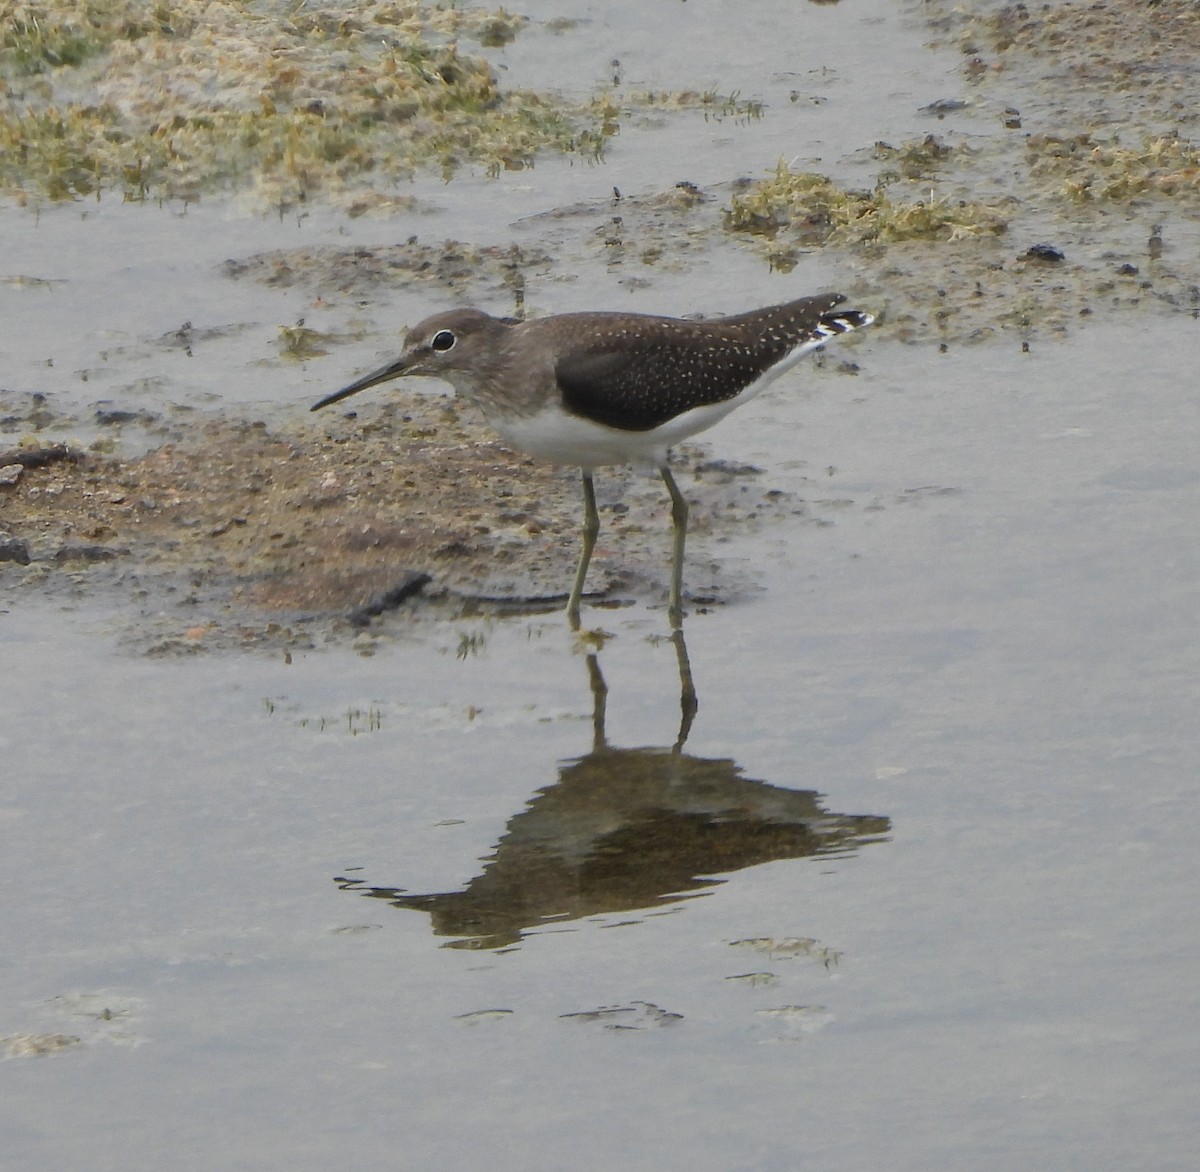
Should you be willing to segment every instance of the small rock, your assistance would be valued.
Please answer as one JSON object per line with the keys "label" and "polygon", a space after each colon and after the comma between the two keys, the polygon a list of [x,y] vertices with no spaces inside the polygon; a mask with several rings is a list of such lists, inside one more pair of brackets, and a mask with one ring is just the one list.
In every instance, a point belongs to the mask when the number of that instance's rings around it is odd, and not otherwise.
{"label": "small rock", "polygon": [[961,99],[951,99],[940,99],[920,108],[918,112],[933,114],[939,117],[943,117],[948,113],[960,111],[968,107],[968,102]]}
{"label": "small rock", "polygon": [[118,426],[138,420],[140,415],[137,411],[115,408],[104,408],[95,410],[94,419],[99,426]]}
{"label": "small rock", "polygon": [[24,566],[30,564],[31,559],[27,542],[0,533],[0,562],[11,561]]}
{"label": "small rock", "polygon": [[24,471],[24,465],[17,463],[0,466],[0,486],[8,486],[15,485],[20,479]]}
{"label": "small rock", "polygon": [[1023,254],[1021,259],[1027,260],[1038,261],[1045,263],[1057,263],[1065,260],[1065,254],[1060,250],[1049,244],[1042,243],[1033,245]]}

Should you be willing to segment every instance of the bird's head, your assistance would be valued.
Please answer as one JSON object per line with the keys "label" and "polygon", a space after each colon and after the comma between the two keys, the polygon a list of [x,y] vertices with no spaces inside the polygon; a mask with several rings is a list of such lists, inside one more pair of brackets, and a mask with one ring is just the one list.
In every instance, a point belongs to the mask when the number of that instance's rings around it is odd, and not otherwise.
{"label": "bird's head", "polygon": [[511,319],[496,318],[476,309],[455,309],[429,317],[411,328],[406,336],[402,352],[398,358],[315,403],[310,410],[315,411],[367,388],[405,376],[429,376],[443,378],[457,389],[468,388],[487,372],[499,347],[499,339],[514,323]]}

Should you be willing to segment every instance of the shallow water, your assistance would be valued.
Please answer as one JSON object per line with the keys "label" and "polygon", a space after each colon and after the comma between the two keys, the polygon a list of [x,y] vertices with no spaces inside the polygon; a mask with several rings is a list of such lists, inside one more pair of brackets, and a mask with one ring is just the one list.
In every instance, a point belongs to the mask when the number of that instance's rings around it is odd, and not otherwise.
{"label": "shallow water", "polygon": [[[684,751],[716,788],[707,808],[692,786],[668,800],[680,714],[678,665],[660,611],[598,612],[615,637],[601,650],[610,749],[649,748],[654,778],[637,790],[630,757],[579,791],[580,760],[594,750],[588,665],[557,618],[427,626],[414,637],[397,617],[370,658],[334,647],[283,661],[260,656],[158,662],[117,655],[85,604],[66,614],[23,605],[0,628],[6,679],[4,849],[6,1032],[78,1036],[84,1047],[4,1067],[8,1145],[22,1167],[118,1167],[130,1152],[175,1166],[322,1167],[338,1156],[382,1164],[399,1143],[408,1166],[436,1167],[483,1149],[501,1166],[565,1166],[587,1149],[587,1166],[786,1167],[802,1153],[821,1165],[918,1168],[984,1160],[990,1167],[1187,1166],[1195,1010],[1194,856],[1197,555],[1192,535],[1200,483],[1188,461],[1188,406],[1177,370],[1137,357],[1133,330],[1029,355],[983,352],[933,365],[901,352],[873,377],[869,403],[809,403],[804,434],[839,462],[828,495],[851,500],[834,525],[729,546],[760,564],[761,596],[687,622],[687,642],[700,708]],[[362,897],[364,886],[426,894],[480,888],[481,863],[503,839],[510,869],[468,917]],[[866,815],[866,845],[845,837],[815,857],[786,843],[745,867],[746,842],[782,824],[827,830],[831,815]],[[690,883],[644,875],[648,853],[695,828]],[[731,442],[747,456],[778,443],[778,426],[757,416]],[[472,914],[487,950],[452,948]],[[1095,366],[1082,394],[1059,394],[1064,377]]]}
{"label": "shallow water", "polygon": [[[400,1167],[786,1169],[1191,1167],[1198,1026],[1195,835],[1200,583],[1193,318],[1141,315],[1021,347],[1010,338],[944,353],[862,337],[857,379],[790,378],[723,424],[712,445],[805,499],[810,514],[757,533],[719,534],[708,551],[758,581],[757,594],[688,618],[685,645],[700,707],[682,748],[680,662],[660,606],[585,611],[585,621],[610,631],[595,672],[559,617],[446,620],[423,611],[384,618],[370,642],[332,635],[315,650],[152,659],[123,652],[128,619],[121,599],[14,600],[0,618],[0,891],[0,1106],[6,1159],[26,1169]],[[71,208],[21,226],[10,270],[71,278],[68,286],[0,288],[21,329],[3,337],[6,386],[40,388],[78,408],[146,377],[145,402],[290,411],[339,381],[330,363],[370,365],[371,354],[257,367],[279,324],[309,313],[344,325],[351,308],[313,309],[301,293],[230,283],[213,270],[224,256],[395,227],[247,220],[213,204],[187,213],[99,206],[86,222]],[[732,250],[632,291],[600,265],[536,295],[557,310],[611,300],[755,303],[766,279],[751,258]],[[884,21],[888,54],[854,57],[859,85],[915,95],[920,32],[885,11],[805,6],[814,21],[838,19],[851,46],[862,14]],[[444,233],[487,240],[527,197],[505,181],[466,232],[469,185],[445,187]],[[615,172],[542,166],[525,180],[558,207],[576,184],[639,183]],[[187,319],[240,328],[189,358],[152,342]],[[637,46],[605,41],[602,18],[568,44],[638,67]],[[715,82],[748,88],[754,52],[726,63],[706,37]],[[695,78],[698,50],[662,35],[663,61]],[[416,314],[428,290],[397,290],[387,312]],[[827,283],[820,256],[787,284]],[[781,141],[758,139],[751,152],[769,166]],[[652,190],[680,176],[667,166],[639,181]],[[662,9],[677,23],[696,19],[692,4]]]}

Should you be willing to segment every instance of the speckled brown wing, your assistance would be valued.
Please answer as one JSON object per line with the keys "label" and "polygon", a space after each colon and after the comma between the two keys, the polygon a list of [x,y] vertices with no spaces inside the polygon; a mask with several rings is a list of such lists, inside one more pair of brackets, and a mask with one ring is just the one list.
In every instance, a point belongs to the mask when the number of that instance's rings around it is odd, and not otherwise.
{"label": "speckled brown wing", "polygon": [[752,385],[800,345],[821,341],[840,330],[820,330],[822,317],[845,298],[830,293],[723,319],[702,321],[661,318],[642,319],[637,330],[582,343],[560,355],[554,369],[565,409],[578,416],[625,431],[650,431],[690,409],[730,400]]}
{"label": "speckled brown wing", "polygon": [[554,368],[566,410],[598,423],[631,431],[650,431],[687,410],[734,397],[787,352],[782,345],[773,354],[760,347],[745,354],[714,347],[711,335],[676,334],[670,337],[640,337],[625,343],[620,349],[585,349],[562,356]]}

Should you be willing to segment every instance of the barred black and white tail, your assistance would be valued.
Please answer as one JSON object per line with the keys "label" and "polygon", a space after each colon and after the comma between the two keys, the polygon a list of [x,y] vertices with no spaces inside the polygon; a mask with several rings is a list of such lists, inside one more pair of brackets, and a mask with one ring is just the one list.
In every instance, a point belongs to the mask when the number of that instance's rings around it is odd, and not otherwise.
{"label": "barred black and white tail", "polygon": [[875,320],[872,314],[857,310],[839,310],[823,314],[814,327],[814,333],[824,340],[868,326]]}

